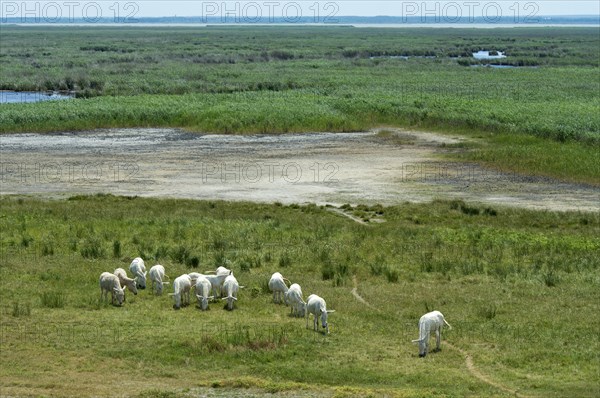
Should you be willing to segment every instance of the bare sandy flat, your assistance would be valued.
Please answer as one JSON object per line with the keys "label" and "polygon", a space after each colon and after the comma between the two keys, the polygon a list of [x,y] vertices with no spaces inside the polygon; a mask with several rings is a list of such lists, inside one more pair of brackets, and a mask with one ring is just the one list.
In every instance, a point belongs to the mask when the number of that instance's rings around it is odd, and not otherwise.
{"label": "bare sandy flat", "polygon": [[395,131],[397,139],[384,139],[374,131],[358,133],[317,133],[270,135],[217,135],[192,133],[176,129],[112,129],[76,133],[3,135],[0,139],[2,194],[31,194],[51,197],[98,193],[159,197],[268,202],[334,204],[392,204],[408,201],[423,202],[438,198],[462,199],[493,205],[507,205],[538,209],[600,211],[600,189],[584,185],[563,183],[544,178],[497,172],[471,164],[445,162],[438,156],[448,150],[443,144],[452,144],[465,139],[432,133],[400,130]]}

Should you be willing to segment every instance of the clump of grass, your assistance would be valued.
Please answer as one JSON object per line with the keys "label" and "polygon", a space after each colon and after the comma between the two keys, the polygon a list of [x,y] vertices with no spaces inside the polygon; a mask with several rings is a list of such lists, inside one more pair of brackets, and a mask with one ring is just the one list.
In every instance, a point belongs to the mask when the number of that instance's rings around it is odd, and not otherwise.
{"label": "clump of grass", "polygon": [[338,273],[337,272],[334,276],[333,281],[333,286],[338,287],[345,286],[347,278],[342,275]]}
{"label": "clump of grass", "polygon": [[481,214],[479,209],[475,207],[471,207],[463,204],[460,207],[461,212],[467,215],[473,216]]}
{"label": "clump of grass", "polygon": [[544,283],[547,287],[555,287],[560,282],[560,278],[558,274],[552,269],[550,269],[543,272],[541,276]]}
{"label": "clump of grass", "polygon": [[159,245],[154,251],[154,258],[157,262],[161,259],[165,259],[169,257],[169,253],[170,249],[167,245]]}
{"label": "clump of grass", "polygon": [[80,250],[80,254],[85,258],[90,259],[99,259],[105,257],[105,252],[101,242],[99,238],[94,236],[89,238],[84,241]]}
{"label": "clump of grass", "polygon": [[66,301],[64,293],[60,292],[43,292],[41,295],[41,303],[42,307],[49,308],[63,308],[65,305],[65,301]]}
{"label": "clump of grass", "polygon": [[266,279],[264,279],[261,283],[260,288],[262,293],[268,294],[272,292],[271,291],[269,287],[269,281]]}
{"label": "clump of grass", "polygon": [[334,286],[344,286],[350,274],[350,269],[348,265],[344,263],[338,263],[334,265],[332,262],[328,261],[322,267],[321,272],[323,280],[332,280]]}
{"label": "clump of grass", "polygon": [[239,266],[241,270],[246,272],[253,268],[258,268],[262,267],[262,259],[260,255],[251,255],[247,254],[242,257],[238,262]]}
{"label": "clump of grass", "polygon": [[113,257],[116,258],[120,258],[121,256],[121,244],[120,240],[115,240],[113,243]]}
{"label": "clump of grass", "polygon": [[434,305],[433,305],[427,301],[424,301],[424,305],[425,309],[426,312],[430,312],[434,310]]}
{"label": "clump of grass", "polygon": [[212,243],[212,248],[216,251],[224,251],[227,249],[228,245],[227,241],[222,239],[215,238]]}
{"label": "clump of grass", "polygon": [[46,271],[41,274],[40,275],[40,280],[45,281],[58,281],[60,278],[59,274],[56,273],[51,271]]}
{"label": "clump of grass", "polygon": [[321,272],[323,281],[324,280],[330,280],[334,278],[335,274],[335,268],[331,262],[327,262],[322,265]]}
{"label": "clump of grass", "polygon": [[479,308],[478,313],[479,316],[485,319],[490,320],[494,319],[496,316],[497,312],[497,308],[495,303],[490,303]]}
{"label": "clump of grass", "polygon": [[498,214],[496,210],[492,208],[488,207],[486,207],[483,212],[485,215],[492,216],[497,216]]}
{"label": "clump of grass", "polygon": [[171,259],[176,262],[180,264],[185,264],[190,256],[190,252],[189,252],[188,248],[182,245],[179,245],[172,250],[171,255]]}
{"label": "clump of grass", "polygon": [[459,270],[461,273],[463,275],[480,274],[484,272],[483,263],[478,259],[468,259],[460,263]]}
{"label": "clump of grass", "polygon": [[210,335],[203,335],[201,338],[200,345],[204,350],[210,353],[217,352],[222,352],[226,350],[227,346],[222,342],[215,337]]}
{"label": "clump of grass", "polygon": [[277,348],[281,345],[285,344],[287,342],[287,338],[284,337],[278,340],[268,339],[254,339],[247,341],[246,347],[254,351],[265,350],[272,350]]}
{"label": "clump of grass", "polygon": [[289,267],[292,263],[291,257],[288,252],[284,252],[279,259],[278,265],[283,268]]}
{"label": "clump of grass", "polygon": [[200,261],[198,257],[196,256],[192,256],[186,259],[186,266],[193,268],[198,268]]}
{"label": "clump of grass", "polygon": [[11,313],[13,317],[29,316],[31,313],[31,308],[30,303],[28,303],[22,304],[17,301],[14,301],[13,304],[12,311]]}
{"label": "clump of grass", "polygon": [[369,263],[369,268],[371,275],[375,276],[379,276],[382,275],[385,269],[385,265],[380,262],[376,260],[375,262]]}
{"label": "clump of grass", "polygon": [[273,255],[272,254],[270,251],[268,251],[264,253],[263,259],[265,263],[270,263],[272,260]]}
{"label": "clump of grass", "polygon": [[368,213],[362,210],[355,210],[354,212],[353,210],[353,215],[359,218],[363,221],[368,223],[370,218]]}
{"label": "clump of grass", "polygon": [[397,269],[387,266],[384,271],[385,276],[389,283],[397,283],[399,279],[399,272]]}
{"label": "clump of grass", "polygon": [[252,267],[252,265],[248,258],[246,256],[239,261],[239,266],[241,270],[241,271],[245,272],[249,271]]}
{"label": "clump of grass", "polygon": [[371,275],[375,276],[379,276],[382,275],[387,267],[386,261],[383,255],[380,254],[376,255],[376,256],[374,261],[368,264]]}
{"label": "clump of grass", "polygon": [[430,273],[437,272],[446,275],[454,269],[454,263],[450,258],[444,257],[439,258],[434,256],[432,252],[421,253],[421,261],[420,268],[421,272],[425,272]]}
{"label": "clump of grass", "polygon": [[216,251],[214,255],[214,266],[218,268],[219,266],[227,267],[230,265],[230,261],[227,259],[224,251]]}
{"label": "clump of grass", "polygon": [[22,248],[28,248],[33,241],[34,240],[33,237],[32,237],[25,233],[23,233],[21,238],[21,242],[20,243]]}
{"label": "clump of grass", "polygon": [[42,256],[47,256],[54,255],[54,246],[53,242],[48,241],[44,241],[42,244],[42,248],[41,252]]}
{"label": "clump of grass", "polygon": [[384,214],[385,212],[384,206],[380,204],[376,204],[370,207],[370,211],[375,213],[375,214],[380,216]]}

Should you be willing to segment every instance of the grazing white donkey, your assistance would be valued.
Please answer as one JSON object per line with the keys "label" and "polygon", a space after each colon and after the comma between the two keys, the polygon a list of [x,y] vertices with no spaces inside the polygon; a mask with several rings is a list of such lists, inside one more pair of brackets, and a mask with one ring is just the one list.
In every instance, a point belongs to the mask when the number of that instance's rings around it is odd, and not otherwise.
{"label": "grazing white donkey", "polygon": [[124,300],[124,295],[125,287],[121,288],[119,278],[115,275],[108,272],[104,272],[100,275],[99,282],[101,290],[101,300],[105,298],[110,291],[111,293],[111,304],[115,305],[115,298],[120,306],[122,304]]}
{"label": "grazing white donkey", "polygon": [[228,276],[233,276],[232,270],[228,274],[206,275],[203,276],[210,281],[213,292],[213,296],[217,298],[217,292],[219,297],[223,297],[223,286],[225,281]]}
{"label": "grazing white donkey", "polygon": [[[129,290],[135,295],[137,295],[138,291],[137,289],[135,280],[128,277],[125,270],[121,268],[117,268],[116,270],[115,268],[114,275],[116,275],[119,279],[120,285],[127,288]],[[124,296],[124,301],[126,301]]]}
{"label": "grazing white donkey", "polygon": [[183,274],[175,279],[173,283],[174,293],[169,293],[170,296],[174,296],[175,302],[173,308],[176,309],[180,309],[182,305],[189,305],[190,301],[191,279],[188,274]]}
{"label": "grazing white donkey", "polygon": [[228,295],[221,300],[227,300],[227,310],[233,310],[234,305],[234,301],[237,301],[237,295],[238,289],[244,288],[244,286],[240,286],[236,278],[232,275],[228,275],[223,283],[223,290]]}
{"label": "grazing white donkey", "polygon": [[163,290],[163,286],[169,284],[169,282],[163,282],[163,278],[169,278],[165,274],[164,266],[157,264],[152,267],[149,271],[149,275],[152,285],[153,291],[157,294],[162,294]]}
{"label": "grazing white donkey", "polygon": [[212,287],[210,282],[205,276],[201,275],[196,278],[195,282],[195,292],[198,302],[199,307],[204,311],[208,309],[208,300],[212,300],[215,296],[208,296],[210,292]]}
{"label": "grazing white donkey", "polygon": [[229,275],[231,272],[231,270],[226,268],[227,267],[220,266],[215,270],[206,271],[206,274],[226,275]]}
{"label": "grazing white donkey", "polygon": [[147,274],[144,262],[142,258],[138,257],[132,261],[129,268],[133,275],[137,283],[137,287],[141,289],[146,289],[146,274]]}
{"label": "grazing white donkey", "polygon": [[320,317],[322,326],[326,331],[328,335],[329,331],[327,319],[328,313],[332,313],[336,310],[326,310],[326,303],[324,299],[314,294],[313,294],[308,297],[306,304],[306,326],[308,329],[308,320],[311,313],[314,315],[314,319],[313,330],[317,331],[318,327],[318,318]]}
{"label": "grazing white donkey", "polygon": [[449,323],[444,318],[443,314],[438,311],[432,311],[422,316],[419,321],[419,339],[411,341],[414,343],[419,343],[419,357],[425,357],[428,352],[430,333],[435,330],[436,336],[436,350],[440,350],[441,336],[441,331],[444,325],[447,325],[449,329],[452,329]]}
{"label": "grazing white donkey", "polygon": [[287,305],[286,293],[288,292],[288,288],[283,277],[281,273],[275,272],[270,279],[268,284],[269,288],[273,293],[273,299],[274,303],[281,303],[282,296],[285,303]]}
{"label": "grazing white donkey", "polygon": [[302,291],[300,285],[296,283],[293,283],[285,294],[285,299],[287,304],[291,305],[291,313],[293,316],[304,317],[306,310],[306,304],[303,299],[302,295]]}
{"label": "grazing white donkey", "polygon": [[204,275],[196,272],[190,272],[192,273],[188,273],[188,277],[189,275],[192,281],[192,285],[194,285],[196,284],[196,280],[200,277],[204,277]]}

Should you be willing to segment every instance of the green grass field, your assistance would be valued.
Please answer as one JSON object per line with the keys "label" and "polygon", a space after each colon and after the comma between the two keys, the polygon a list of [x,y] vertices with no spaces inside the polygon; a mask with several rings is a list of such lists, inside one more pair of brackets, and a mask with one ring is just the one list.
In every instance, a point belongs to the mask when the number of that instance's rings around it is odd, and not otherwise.
{"label": "green grass field", "polygon": [[[598,395],[598,347],[596,314],[599,309],[600,221],[597,214],[537,212],[505,208],[476,207],[459,201],[349,209],[345,210],[377,215],[387,222],[361,225],[317,206],[162,200],[97,195],[50,201],[31,198],[2,197],[0,204],[1,251],[0,290],[2,338],[0,383],[4,395],[113,395],[115,390],[128,396],[155,397],[191,396],[197,387],[218,387],[223,396],[242,390],[333,396],[514,396],[565,397]],[[234,311],[228,313],[219,301],[205,313],[192,306],[175,311],[169,296],[156,297],[147,289],[134,296],[130,294],[121,309],[99,301],[99,273],[128,267],[132,258],[141,255],[148,267],[161,262],[172,280],[179,274],[229,265],[244,288]],[[305,298],[312,293],[320,294],[336,312],[330,315],[331,333],[327,336],[305,329],[305,320],[289,317],[289,308],[273,304],[265,285],[274,270],[302,285]],[[419,360],[417,347],[409,341],[418,337],[417,324],[420,315],[434,308],[443,312],[454,329],[444,333],[442,351]],[[476,370],[505,391],[480,380],[467,369],[464,353],[471,355]],[[368,305],[361,303],[351,294],[354,286]],[[126,388],[120,387],[117,378],[127,378]]]}

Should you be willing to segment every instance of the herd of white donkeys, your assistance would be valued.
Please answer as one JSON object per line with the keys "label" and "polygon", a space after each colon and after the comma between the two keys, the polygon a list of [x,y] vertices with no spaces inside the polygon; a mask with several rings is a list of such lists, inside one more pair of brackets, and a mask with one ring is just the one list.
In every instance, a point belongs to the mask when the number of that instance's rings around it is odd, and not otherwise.
{"label": "herd of white donkeys", "polygon": [[[238,290],[245,287],[240,286],[232,271],[224,267],[219,267],[214,271],[210,271],[204,274],[194,272],[177,277],[173,282],[173,293],[168,294],[174,297],[174,309],[179,309],[183,306],[190,304],[190,294],[193,288],[197,298],[199,307],[203,310],[207,310],[209,300],[214,300],[218,296],[223,300],[227,300],[227,309],[232,311],[237,300]],[[272,275],[268,285],[273,294],[273,302],[278,303],[283,302],[291,307],[292,316],[306,317],[306,325],[308,329],[309,315],[313,314],[313,330],[317,330],[319,318],[322,326],[328,335],[329,331],[327,317],[335,310],[327,310],[325,300],[317,295],[312,293],[304,302],[301,287],[296,283],[292,284],[278,272]],[[103,272],[100,276],[101,300],[110,292],[112,304],[122,305],[125,300],[125,289],[129,290],[136,295],[139,289],[146,289],[147,273],[143,259],[138,257],[133,260],[129,269],[135,278],[129,278],[125,270],[118,267],[113,273]],[[419,344],[419,357],[425,357],[428,351],[428,344],[431,332],[436,332],[436,349],[440,350],[441,336],[441,331],[444,325],[451,327],[439,311],[432,311],[422,316],[419,321],[419,339],[412,341]],[[148,273],[152,284],[152,290],[158,294],[162,294],[164,285],[169,284],[163,279],[167,278],[163,265],[154,265]]]}

